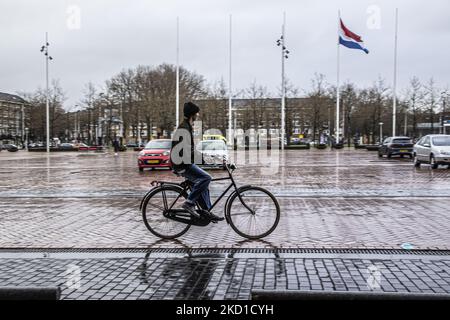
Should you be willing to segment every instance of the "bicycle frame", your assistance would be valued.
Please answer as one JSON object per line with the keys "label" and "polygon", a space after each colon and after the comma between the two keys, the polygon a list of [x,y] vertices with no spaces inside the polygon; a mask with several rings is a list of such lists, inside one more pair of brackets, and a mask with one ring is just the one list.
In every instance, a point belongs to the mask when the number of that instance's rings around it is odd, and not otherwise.
{"label": "bicycle frame", "polygon": [[[234,179],[232,175],[232,170],[231,172],[228,166],[226,168],[228,173],[228,177],[216,178],[214,178],[210,181],[214,182],[215,181],[232,180],[230,184],[225,190],[214,202],[209,210],[210,211],[214,210],[213,209],[217,204],[227,193],[233,186],[235,191],[235,193],[236,191],[239,199],[246,209],[250,211],[250,213],[254,215],[256,213],[250,208],[249,208],[241,196],[238,190],[239,190]],[[178,200],[181,195],[182,194],[188,190],[188,185],[184,185],[183,189],[183,193],[180,194],[170,206],[168,209],[167,206],[167,199],[165,195],[165,191],[161,192],[163,193],[164,208],[167,208],[167,210],[170,211]]]}

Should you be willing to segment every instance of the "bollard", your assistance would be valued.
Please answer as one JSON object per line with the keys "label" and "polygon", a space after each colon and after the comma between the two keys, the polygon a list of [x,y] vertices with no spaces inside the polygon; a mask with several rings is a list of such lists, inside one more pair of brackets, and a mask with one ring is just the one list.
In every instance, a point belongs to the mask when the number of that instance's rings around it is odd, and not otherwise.
{"label": "bollard", "polygon": [[0,287],[0,300],[59,300],[60,298],[61,291],[60,287]]}

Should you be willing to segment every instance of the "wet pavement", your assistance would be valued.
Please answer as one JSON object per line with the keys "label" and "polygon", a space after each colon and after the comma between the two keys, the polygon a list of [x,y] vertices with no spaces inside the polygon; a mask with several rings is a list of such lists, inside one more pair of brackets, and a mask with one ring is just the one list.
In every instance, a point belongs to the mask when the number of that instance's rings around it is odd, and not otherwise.
{"label": "wet pavement", "polygon": [[[450,170],[442,168],[432,171],[428,165],[416,170],[409,159],[378,159],[376,153],[363,150],[289,150],[280,155],[279,166],[274,169],[261,168],[261,164],[241,164],[242,153],[232,154],[239,166],[234,175],[239,185],[252,184],[265,187],[277,197],[281,207],[281,219],[278,228],[265,240],[278,247],[319,247],[398,248],[405,242],[419,249],[435,248],[450,249]],[[136,165],[136,152],[122,153],[117,157],[109,153],[58,153],[47,155],[22,151],[15,153],[0,152],[0,247],[54,247],[58,248],[73,247],[151,247],[158,239],[148,232],[144,225],[138,208],[140,199],[150,187],[152,180],[181,181],[168,170],[160,170],[139,172]],[[192,227],[181,239],[188,247],[233,247],[236,242],[242,240],[225,222],[204,227]],[[225,187],[227,182],[216,182],[211,187],[212,197],[217,196]],[[210,170],[214,177],[226,174],[221,170]],[[222,199],[215,212],[221,215],[224,203]],[[274,160],[262,157],[259,162],[264,165]]]}
{"label": "wet pavement", "polygon": [[[450,258],[430,255],[413,255],[337,254],[263,253],[216,252],[212,250],[208,253],[192,252],[188,251],[173,253],[169,251],[143,254],[121,254],[81,253],[58,257],[58,254],[48,253],[40,257],[26,258],[27,254],[22,252],[15,258],[11,256],[0,259],[0,282],[6,286],[60,286],[62,290],[62,299],[238,299],[249,299],[253,290],[305,290],[390,292],[413,293],[450,293]],[[0,256],[6,255],[0,252]]]}
{"label": "wet pavement", "polygon": [[[414,292],[450,292],[450,256],[446,254],[415,256],[405,249],[405,255],[306,255],[302,253],[281,256],[250,254],[234,255],[231,248],[314,248],[399,249],[406,244],[415,249],[450,250],[450,170],[443,167],[432,171],[428,165],[416,170],[409,159],[378,159],[376,152],[343,149],[338,151],[324,150],[287,150],[275,159],[261,155],[258,163],[245,163],[242,151],[231,155],[239,165],[234,177],[239,184],[251,184],[267,188],[277,197],[281,207],[281,220],[275,232],[262,241],[243,241],[225,222],[205,227],[193,227],[176,242],[159,240],[145,228],[139,210],[139,202],[154,180],[181,181],[168,170],[138,172],[135,153],[128,151],[116,157],[110,153],[57,153],[49,155],[20,151],[16,153],[0,152],[0,249],[0,284],[5,285],[62,285],[64,299],[219,299],[224,298],[249,299],[251,289],[318,290],[372,290]],[[159,255],[105,256],[100,253],[110,248],[153,248],[193,250],[197,248],[211,248],[211,253],[170,255],[168,251]],[[97,254],[76,256],[72,252],[63,257],[45,253],[52,250],[68,248],[98,248]],[[80,269],[82,286],[74,289],[67,286],[68,272],[73,266]],[[379,288],[368,287],[369,266],[377,266],[383,279]],[[211,185],[211,195],[216,198],[226,185],[225,181]],[[224,176],[223,170],[211,170],[212,176]],[[222,214],[223,201],[215,213]],[[18,250],[23,256],[7,255]],[[39,256],[26,255],[31,250]]]}

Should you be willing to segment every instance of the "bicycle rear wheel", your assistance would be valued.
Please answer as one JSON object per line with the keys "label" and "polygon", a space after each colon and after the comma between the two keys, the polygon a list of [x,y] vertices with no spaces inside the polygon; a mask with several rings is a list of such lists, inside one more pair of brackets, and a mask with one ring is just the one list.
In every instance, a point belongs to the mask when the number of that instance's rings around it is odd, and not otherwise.
{"label": "bicycle rear wheel", "polygon": [[[245,206],[239,198],[238,193],[234,193],[230,199],[226,210],[226,214],[233,230],[241,236],[250,239],[259,239],[265,237],[274,231],[279,222],[280,216],[280,209],[277,199],[268,191],[259,187],[249,187],[239,191],[241,197],[245,204]],[[249,207],[254,213],[248,210]]]}
{"label": "bicycle rear wheel", "polygon": [[181,187],[165,185],[154,189],[146,198],[142,206],[142,213],[144,222],[149,231],[158,237],[165,239],[173,239],[179,237],[188,231],[190,225],[175,221],[164,216],[163,212],[171,207],[175,208],[179,207],[184,200],[183,191]]}

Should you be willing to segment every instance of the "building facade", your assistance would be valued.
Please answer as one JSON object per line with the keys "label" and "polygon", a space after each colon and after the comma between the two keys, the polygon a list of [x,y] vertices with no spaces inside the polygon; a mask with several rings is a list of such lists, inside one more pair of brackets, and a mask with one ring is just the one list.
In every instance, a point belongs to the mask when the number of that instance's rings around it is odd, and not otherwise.
{"label": "building facade", "polygon": [[[261,99],[232,99],[232,122],[231,126],[234,131],[241,129],[245,131],[251,129],[258,130],[262,129],[269,133],[280,132],[281,116],[281,102],[279,98],[265,98]],[[311,111],[311,101],[307,98],[287,98],[285,107],[286,123],[286,135],[288,139],[293,136],[306,135],[310,135],[312,130],[310,118]],[[218,129],[225,135],[228,128],[228,99],[207,99],[193,101],[201,107],[201,117],[203,122],[204,130],[213,129]]]}
{"label": "building facade", "polygon": [[0,92],[0,143],[6,144],[10,143],[22,145],[26,140],[26,125],[28,116],[27,113],[29,105],[26,100],[16,95],[9,94]]}

